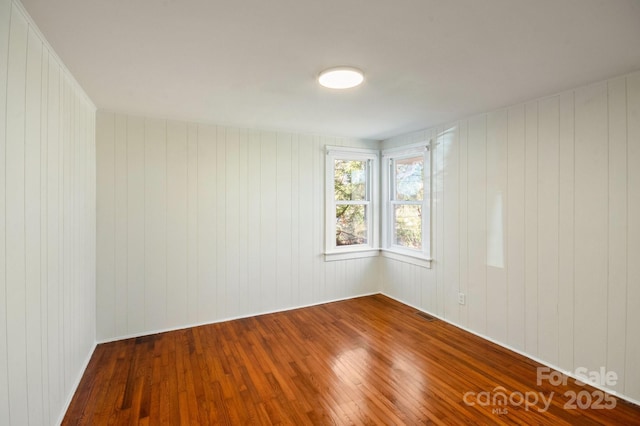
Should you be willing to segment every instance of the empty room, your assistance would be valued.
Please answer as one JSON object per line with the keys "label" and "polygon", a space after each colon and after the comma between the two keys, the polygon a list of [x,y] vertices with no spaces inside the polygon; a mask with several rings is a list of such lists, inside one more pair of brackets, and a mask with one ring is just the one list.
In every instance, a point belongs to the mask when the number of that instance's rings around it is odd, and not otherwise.
{"label": "empty room", "polygon": [[640,425],[640,0],[297,0],[0,0],[0,425],[359,425],[471,424]]}

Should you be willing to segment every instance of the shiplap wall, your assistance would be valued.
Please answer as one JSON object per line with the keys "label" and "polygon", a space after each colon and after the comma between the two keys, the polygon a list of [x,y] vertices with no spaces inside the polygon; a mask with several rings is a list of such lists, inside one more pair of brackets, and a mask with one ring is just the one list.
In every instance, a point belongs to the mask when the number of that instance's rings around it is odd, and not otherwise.
{"label": "shiplap wall", "polygon": [[[603,367],[618,374],[619,380],[612,390],[640,402],[640,222],[640,72],[518,105],[443,126],[383,141],[384,148],[431,138],[438,143],[434,152],[433,269],[428,270],[386,258],[382,259],[383,291],[393,297],[430,312],[570,373],[580,366],[596,371]],[[457,304],[458,292],[466,293],[466,305]]]}
{"label": "shiplap wall", "polygon": [[59,60],[18,2],[0,0],[0,223],[0,391],[0,425],[51,425],[60,420],[95,345],[95,107]]}
{"label": "shiplap wall", "polygon": [[97,340],[106,340],[330,301],[380,291],[376,258],[324,262],[324,145],[379,146],[377,142],[278,132],[252,130],[138,117],[99,111],[97,118],[98,197],[97,272]]}

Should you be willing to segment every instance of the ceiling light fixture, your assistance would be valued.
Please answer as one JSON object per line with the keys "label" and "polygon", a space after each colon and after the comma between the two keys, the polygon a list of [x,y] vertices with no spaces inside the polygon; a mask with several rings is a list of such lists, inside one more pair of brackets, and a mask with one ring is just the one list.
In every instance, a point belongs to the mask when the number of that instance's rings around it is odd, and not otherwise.
{"label": "ceiling light fixture", "polygon": [[321,72],[318,78],[318,81],[322,86],[333,89],[347,89],[355,87],[361,84],[364,79],[363,73],[359,69],[351,67],[334,67]]}

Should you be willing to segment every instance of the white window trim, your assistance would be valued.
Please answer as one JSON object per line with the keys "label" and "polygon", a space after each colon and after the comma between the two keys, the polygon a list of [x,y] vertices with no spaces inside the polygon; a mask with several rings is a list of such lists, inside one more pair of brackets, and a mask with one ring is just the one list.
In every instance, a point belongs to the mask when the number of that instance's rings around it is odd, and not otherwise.
{"label": "white window trim", "polygon": [[[326,146],[325,177],[326,181],[325,202],[325,227],[326,231],[325,240],[325,261],[331,261],[366,257],[379,256],[379,150],[371,149],[331,146]],[[367,244],[345,246],[339,247],[335,245],[335,213],[336,209],[334,181],[334,169],[335,159],[360,160],[369,160],[369,195],[370,199],[369,204],[368,224],[367,225],[369,232]]]}
{"label": "white window trim", "polygon": [[[382,172],[381,176],[382,188],[382,210],[381,214],[382,232],[382,256],[390,258],[420,266],[430,268],[432,260],[431,255],[432,197],[432,186],[431,171],[432,167],[431,152],[431,140],[422,142],[382,151]],[[423,203],[423,211],[428,212],[428,217],[422,228],[422,238],[423,246],[421,251],[402,247],[392,244],[393,225],[391,221],[392,216],[391,209],[393,204],[390,199],[391,174],[390,170],[391,160],[412,156],[421,153],[425,155],[425,163],[428,167],[424,174],[424,183],[425,193]]]}

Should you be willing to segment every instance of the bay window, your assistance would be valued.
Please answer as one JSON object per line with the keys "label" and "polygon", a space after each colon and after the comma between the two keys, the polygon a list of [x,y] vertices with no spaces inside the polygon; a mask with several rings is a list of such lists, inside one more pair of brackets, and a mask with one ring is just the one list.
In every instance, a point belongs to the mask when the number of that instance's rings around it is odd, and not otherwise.
{"label": "bay window", "polygon": [[430,267],[431,257],[431,178],[430,142],[420,143],[382,151],[382,166],[379,166],[379,151],[375,150],[340,147],[326,147],[326,225],[325,260],[336,260],[369,256],[382,255],[421,266]]}

